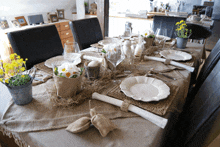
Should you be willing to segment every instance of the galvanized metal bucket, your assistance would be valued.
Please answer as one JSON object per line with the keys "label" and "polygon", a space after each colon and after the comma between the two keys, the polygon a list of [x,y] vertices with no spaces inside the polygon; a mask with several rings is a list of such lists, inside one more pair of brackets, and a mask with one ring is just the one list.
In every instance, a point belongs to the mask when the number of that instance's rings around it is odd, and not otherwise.
{"label": "galvanized metal bucket", "polygon": [[32,82],[33,78],[31,76],[31,80],[27,83],[25,85],[17,86],[12,87],[12,86],[7,85],[8,90],[9,90],[11,95],[13,99],[15,104],[20,105],[25,105],[29,103],[33,100],[32,93]]}
{"label": "galvanized metal bucket", "polygon": [[189,38],[181,38],[177,37],[177,48],[184,49],[185,49],[188,39]]}

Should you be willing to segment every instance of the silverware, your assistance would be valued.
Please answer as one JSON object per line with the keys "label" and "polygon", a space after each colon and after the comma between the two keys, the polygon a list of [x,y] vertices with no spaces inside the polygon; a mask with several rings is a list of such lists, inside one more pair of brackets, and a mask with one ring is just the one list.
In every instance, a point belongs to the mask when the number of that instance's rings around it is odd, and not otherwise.
{"label": "silverware", "polygon": [[176,80],[176,78],[169,76],[160,72],[154,71],[152,68],[150,71],[151,75],[153,73],[154,75],[154,73],[158,74],[163,75],[163,76],[173,80]]}
{"label": "silverware", "polygon": [[165,80],[162,78],[154,74],[148,73],[143,76],[151,77],[154,77],[161,80],[167,82],[171,82],[166,80]]}
{"label": "silverware", "polygon": [[45,82],[41,79],[36,77],[34,77],[34,80],[39,81]]}

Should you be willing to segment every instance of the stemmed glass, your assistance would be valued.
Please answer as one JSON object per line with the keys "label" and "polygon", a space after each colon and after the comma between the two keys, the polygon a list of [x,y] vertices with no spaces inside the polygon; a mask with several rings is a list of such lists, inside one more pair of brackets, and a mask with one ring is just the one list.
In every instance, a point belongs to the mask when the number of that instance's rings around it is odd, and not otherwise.
{"label": "stemmed glass", "polygon": [[121,55],[121,47],[120,45],[112,44],[111,47],[110,51],[109,49],[106,55],[106,59],[112,64],[114,68],[113,69],[113,82],[116,83],[120,82],[120,80],[116,80],[116,74],[115,76],[116,71],[116,67],[125,59],[125,57],[122,53]]}
{"label": "stemmed glass", "polygon": [[167,29],[166,28],[162,29],[161,28],[157,28],[156,32],[155,36],[156,34],[156,41],[157,41],[160,48],[164,49],[165,43],[166,41],[165,36],[167,36]]}
{"label": "stemmed glass", "polygon": [[65,60],[72,63],[72,61],[73,63],[75,59],[79,57],[79,54],[80,50],[77,42],[66,42],[64,45],[64,51],[63,55]]}
{"label": "stemmed glass", "polygon": [[124,39],[130,39],[132,34],[132,32],[130,27],[125,27],[125,30],[123,36]]}

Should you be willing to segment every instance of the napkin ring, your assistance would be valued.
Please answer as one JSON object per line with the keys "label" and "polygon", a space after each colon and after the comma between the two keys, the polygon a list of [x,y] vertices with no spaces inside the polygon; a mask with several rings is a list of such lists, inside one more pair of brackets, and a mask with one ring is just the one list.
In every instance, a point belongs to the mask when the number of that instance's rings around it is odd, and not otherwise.
{"label": "napkin ring", "polygon": [[121,107],[120,107],[122,111],[128,112],[128,108],[130,104],[130,102],[129,101],[125,99],[122,103]]}
{"label": "napkin ring", "polygon": [[171,61],[171,59],[166,59],[164,63],[165,65],[169,65]]}

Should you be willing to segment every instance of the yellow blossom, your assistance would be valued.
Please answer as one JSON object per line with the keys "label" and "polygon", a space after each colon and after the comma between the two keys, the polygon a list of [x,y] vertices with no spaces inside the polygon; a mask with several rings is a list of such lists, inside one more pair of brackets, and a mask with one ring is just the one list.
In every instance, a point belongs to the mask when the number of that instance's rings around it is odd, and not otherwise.
{"label": "yellow blossom", "polygon": [[24,71],[25,71],[25,67],[23,67],[19,70]]}
{"label": "yellow blossom", "polygon": [[9,79],[7,79],[6,78],[5,83],[9,83]]}
{"label": "yellow blossom", "polygon": [[20,56],[17,56],[17,59],[20,59]]}
{"label": "yellow blossom", "polygon": [[2,74],[4,73],[2,69],[0,69],[0,75],[4,75]]}
{"label": "yellow blossom", "polygon": [[3,78],[0,78],[0,82],[3,82]]}
{"label": "yellow blossom", "polygon": [[14,76],[14,72],[13,73],[12,71],[11,76]]}
{"label": "yellow blossom", "polygon": [[11,60],[15,59],[14,58],[14,54],[11,54],[10,57]]}
{"label": "yellow blossom", "polygon": [[66,74],[66,77],[69,77],[70,75],[70,73],[68,71]]}
{"label": "yellow blossom", "polygon": [[29,59],[26,58],[25,60],[27,61]]}
{"label": "yellow blossom", "polygon": [[23,59],[20,59],[16,61],[19,63],[23,63]]}
{"label": "yellow blossom", "polygon": [[146,36],[149,34],[145,33],[145,37]]}
{"label": "yellow blossom", "polygon": [[0,60],[0,62],[4,63],[3,62],[3,60]]}
{"label": "yellow blossom", "polygon": [[65,71],[67,69],[63,68],[62,71]]}
{"label": "yellow blossom", "polygon": [[22,78],[26,77],[24,76],[26,75],[21,75]]}

